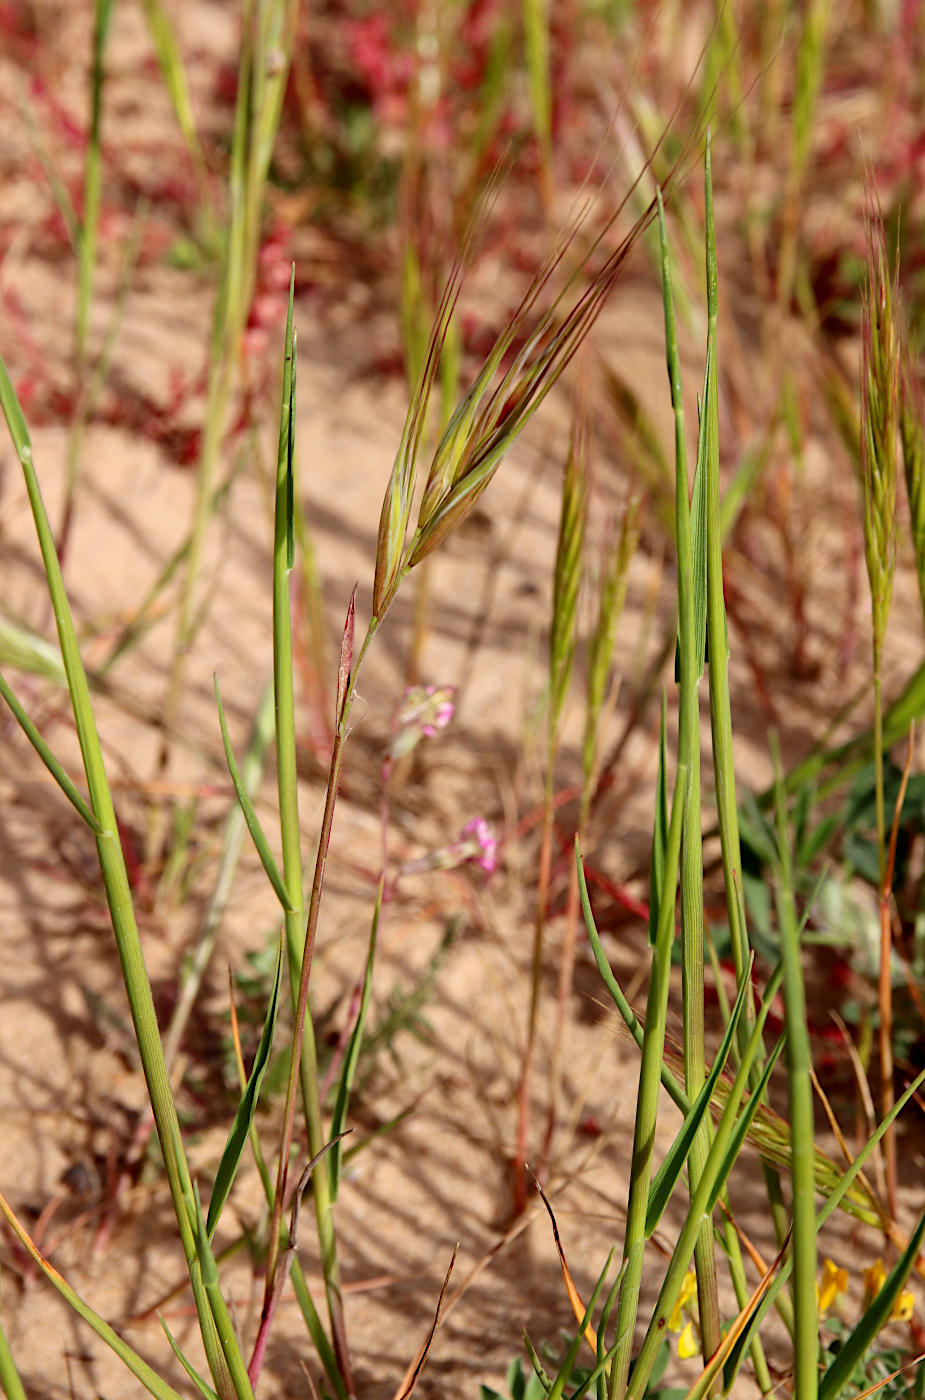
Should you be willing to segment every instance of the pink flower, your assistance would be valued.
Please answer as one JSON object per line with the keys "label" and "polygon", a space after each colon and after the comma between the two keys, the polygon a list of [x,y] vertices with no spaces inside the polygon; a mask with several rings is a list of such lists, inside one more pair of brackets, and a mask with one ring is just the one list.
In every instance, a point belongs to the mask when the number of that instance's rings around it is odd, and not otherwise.
{"label": "pink flower", "polygon": [[498,861],[498,841],[490,824],[483,818],[474,818],[463,828],[463,840],[459,843],[461,849],[468,846],[464,859],[475,862],[486,874],[490,874],[496,869]]}
{"label": "pink flower", "polygon": [[438,687],[431,685],[425,687],[415,686],[406,690],[394,720],[395,733],[390,748],[391,759],[397,759],[408,753],[424,738],[430,738],[449,724],[455,709],[455,687]]}
{"label": "pink flower", "polygon": [[475,864],[488,876],[496,869],[498,862],[498,840],[491,825],[484,818],[475,818],[466,825],[459,839],[424,856],[402,865],[398,874],[404,876],[440,869],[452,869],[464,864]]}

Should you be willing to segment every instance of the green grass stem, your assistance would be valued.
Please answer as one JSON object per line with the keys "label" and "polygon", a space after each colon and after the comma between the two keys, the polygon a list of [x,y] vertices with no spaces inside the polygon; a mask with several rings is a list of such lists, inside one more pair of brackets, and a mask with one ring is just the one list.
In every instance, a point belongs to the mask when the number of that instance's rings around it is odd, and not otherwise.
{"label": "green grass stem", "polygon": [[652,956],[645,1027],[643,1035],[623,1257],[625,1271],[617,1306],[616,1347],[610,1378],[609,1400],[623,1400],[626,1391],[642,1275],[654,1140],[663,1058],[672,945],[675,933],[676,897],[683,817],[687,806],[688,769],[678,764],[665,855],[664,879],[661,892],[659,924]]}
{"label": "green grass stem", "polygon": [[[681,866],[681,925],[685,1086],[689,1098],[696,1098],[705,1080],[703,863],[701,802],[699,685],[704,666],[705,598],[706,552],[702,529],[692,538],[681,372],[675,324],[662,197],[659,190],[658,204],[667,366],[675,430],[675,521],[676,525],[679,679],[678,760],[690,773],[682,837]],[[695,1253],[703,1357],[706,1361],[718,1348],[721,1338],[712,1224],[705,1221]],[[705,1117],[691,1146],[689,1170],[690,1190],[694,1189],[709,1152],[710,1121]],[[704,480],[702,465],[698,462],[698,484]],[[695,570],[700,586],[695,587]]]}
{"label": "green grass stem", "polygon": [[[777,878],[778,919],[784,968],[784,990],[789,1112],[792,1145],[791,1164],[791,1202],[793,1241],[794,1389],[795,1400],[815,1400],[818,1384],[818,1309],[816,1295],[817,1254],[815,1208],[814,1127],[810,1050],[800,944],[794,898],[792,863],[784,795],[778,782],[776,809],[779,855]],[[779,751],[772,735],[773,752],[779,772]]]}

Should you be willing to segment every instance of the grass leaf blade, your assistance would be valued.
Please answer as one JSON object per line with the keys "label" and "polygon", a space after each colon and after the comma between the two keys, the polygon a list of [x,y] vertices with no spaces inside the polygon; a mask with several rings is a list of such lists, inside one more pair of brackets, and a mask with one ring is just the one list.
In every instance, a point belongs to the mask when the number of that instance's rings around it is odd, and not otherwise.
{"label": "grass leaf blade", "polygon": [[222,1210],[228,1198],[255,1114],[261,1084],[270,1056],[279,1003],[283,957],[283,942],[281,937],[279,944],[269,1003],[263,1028],[250,1075],[235,1116],[216,1176],[210,1201],[207,1223],[207,1235],[212,1238]]}
{"label": "grass leaf blade", "polygon": [[699,1126],[710,1104],[715,1086],[728,1056],[739,1019],[746,1004],[748,983],[744,978],[711,1070],[688,1113],[682,1127],[652,1182],[646,1220],[646,1236],[651,1237],[672,1195]]}
{"label": "grass leaf blade", "polygon": [[83,820],[95,834],[101,834],[102,828],[85,800],[26,713],[5,679],[0,674],[0,692],[29,741],[55,781]]}
{"label": "grass leaf blade", "polygon": [[284,910],[290,911],[290,902],[286,887],[261,826],[249,794],[240,773],[231,744],[217,680],[215,677],[214,685],[220,725],[227,764],[238,801],[265,872]]}
{"label": "grass leaf blade", "polygon": [[218,1400],[217,1394],[203,1379],[195,1369],[176,1341],[163,1318],[160,1317],[161,1326],[175,1355],[199,1393],[206,1400]]}

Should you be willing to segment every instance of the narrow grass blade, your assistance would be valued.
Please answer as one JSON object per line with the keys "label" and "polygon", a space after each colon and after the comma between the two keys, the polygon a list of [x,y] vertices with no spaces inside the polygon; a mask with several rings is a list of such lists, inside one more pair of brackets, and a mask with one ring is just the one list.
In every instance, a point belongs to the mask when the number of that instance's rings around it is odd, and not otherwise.
{"label": "narrow grass blade", "polygon": [[724,880],[736,979],[741,979],[749,957],[748,939],[736,891],[736,883],[742,867],[738,825],[728,672],[729,649],[723,590],[720,513],[717,354],[718,278],[713,206],[711,153],[709,139],[706,150],[705,194],[707,302],[708,320],[707,365],[701,419],[703,448],[698,454],[703,465],[706,518],[707,586],[707,641],[713,762]]}
{"label": "narrow grass blade", "polygon": [[715,1183],[708,1200],[708,1207],[711,1212],[718,1202],[726,1181],[740,1154],[756,1114],[764,1102],[772,1072],[784,1047],[785,1041],[781,1038],[767,1059],[759,1079],[751,1089],[745,1108],[737,1120],[730,1136],[728,1149],[718,1172]]}
{"label": "narrow grass blade", "polygon": [[[667,366],[675,426],[675,512],[677,561],[678,663],[678,760],[689,767],[690,777],[682,838],[680,882],[684,1082],[689,1095],[699,1095],[706,1079],[704,1019],[704,916],[701,759],[699,688],[705,664],[707,561],[705,471],[703,444],[705,424],[701,419],[701,441],[694,482],[693,508],[689,506],[687,460],[680,361],[674,315],[663,208],[660,195],[658,199]],[[695,1255],[695,1268],[702,1351],[705,1359],[718,1348],[721,1338],[713,1228],[711,1222],[704,1220]],[[694,1192],[708,1156],[712,1122],[703,1113],[686,1149],[689,1190]],[[748,978],[742,978],[740,987],[747,989]]]}
{"label": "narrow grass blade", "polygon": [[[363,1034],[371,995],[372,979],[383,894],[383,881],[380,880],[374,909],[366,963],[358,1012],[346,1051],[333,1114],[330,1133],[332,1138],[337,1139],[343,1134],[351,1092],[362,1046]],[[336,1201],[342,1160],[340,1142],[336,1141],[329,1157],[332,1200]]]}
{"label": "narrow grass blade", "polygon": [[716,1083],[728,1057],[739,1020],[747,1001],[748,983],[746,978],[742,983],[712,1067],[686,1117],[681,1129],[652,1182],[646,1218],[646,1236],[651,1237],[671,1197],[700,1124],[708,1113]]}
{"label": "narrow grass blade", "polygon": [[162,0],[141,0],[159,65],[180,131],[186,145],[205,196],[206,165],[196,126],[183,59],[169,15]]}
{"label": "narrow grass blade", "polygon": [[0,1195],[0,1212],[23,1247],[41,1271],[73,1309],[111,1349],[122,1361],[148,1391],[159,1400],[182,1400],[180,1394],[157,1374],[70,1286],[61,1275],[42,1255],[2,1195]]}
{"label": "narrow grass blade", "polygon": [[0,1323],[0,1383],[7,1400],[27,1400],[26,1393],[22,1384],[4,1329]]}
{"label": "narrow grass blade", "polygon": [[242,778],[232,749],[216,676],[214,685],[220,725],[227,764],[237,798],[256,849],[271,885],[285,911],[291,912],[290,898],[258,818],[246,786]]}
{"label": "narrow grass blade", "polygon": [[[642,1048],[644,1036],[643,1027],[630,1006],[614,976],[600,940],[590,903],[578,839],[576,836],[575,846],[580,898],[586,929],[599,973],[637,1047]],[[663,1063],[661,1075],[663,1085],[678,1108],[686,1115],[690,1110],[690,1102],[683,1088],[668,1066]]]}
{"label": "narrow grass blade", "polygon": [[915,1262],[925,1236],[925,1214],[923,1214],[907,1246],[888,1276],[883,1287],[863,1314],[819,1383],[819,1400],[836,1400],[857,1365],[866,1355],[882,1327],[889,1321],[891,1311]]}
{"label": "narrow grass blade", "polygon": [[228,1198],[255,1114],[261,1084],[270,1056],[279,1003],[283,958],[283,941],[280,937],[274,974],[265,1021],[249,1078],[238,1107],[216,1175],[208,1211],[207,1232],[211,1241],[222,1210]]}
{"label": "narrow grass blade", "polygon": [[[591,1319],[603,1288],[613,1255],[612,1250],[607,1258],[605,1265],[596,1283],[587,1307],[579,1317],[579,1328],[572,1341],[548,1393],[548,1400],[560,1400],[577,1358],[582,1338],[591,1330]],[[598,1364],[597,1373],[602,1375],[612,1359],[616,1346]],[[586,1392],[587,1387],[583,1386],[576,1394],[580,1396]],[[622,1280],[625,1266],[621,1266],[620,1274],[618,1282]]]}
{"label": "narrow grass blade", "polygon": [[174,1353],[200,1395],[206,1400],[218,1400],[217,1394],[204,1380],[195,1369],[178,1344],[169,1329],[164,1319],[160,1317],[161,1326]]}
{"label": "narrow grass blade", "polygon": [[535,1376],[543,1390],[544,1395],[548,1398],[553,1385],[553,1378],[549,1375],[544,1366],[541,1358],[528,1333],[524,1329],[523,1336],[524,1344]]}
{"label": "narrow grass blade", "polygon": [[4,678],[0,674],[0,694],[6,702],[23,731],[49,772],[85,823],[97,836],[103,829],[85,800],[22,707]]}

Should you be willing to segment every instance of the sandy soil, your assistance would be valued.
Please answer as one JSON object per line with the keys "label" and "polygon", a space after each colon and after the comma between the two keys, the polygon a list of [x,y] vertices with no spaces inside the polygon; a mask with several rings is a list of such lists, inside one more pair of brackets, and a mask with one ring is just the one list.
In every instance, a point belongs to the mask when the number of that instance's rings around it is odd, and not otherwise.
{"label": "sandy soil", "polygon": [[[454,838],[474,815],[486,816],[504,836],[500,869],[488,880],[476,868],[408,876],[386,909],[370,1024],[383,1024],[394,990],[414,987],[452,926],[456,933],[432,980],[416,1035],[402,1029],[364,1063],[354,1125],[363,1132],[413,1105],[411,1115],[357,1158],[337,1205],[348,1322],[363,1400],[390,1397],[427,1331],[451,1250],[460,1243],[453,1288],[472,1278],[447,1317],[418,1390],[422,1396],[477,1396],[479,1382],[499,1384],[526,1327],[535,1341],[556,1341],[572,1323],[545,1214],[538,1205],[508,1240],[516,1078],[524,1032],[541,779],[536,729],[569,405],[563,390],[506,461],[477,515],[433,563],[422,680],[461,687],[453,726],[426,744],[395,786],[388,837],[394,859],[414,859]],[[13,724],[0,732],[0,960],[0,1188],[77,1290],[180,1385],[153,1309],[196,1357],[195,1321],[180,1286],[184,1272],[162,1177],[147,1172],[109,1209],[112,1184],[144,1103],[90,840]],[[210,891],[230,795],[211,690],[218,675],[239,752],[270,668],[270,517],[265,465],[272,449],[279,306],[266,347],[251,368],[271,392],[254,437],[234,436],[227,450],[246,459],[207,544],[205,617],[196,639],[166,775],[157,775],[158,724],[175,629],[169,602],[157,624],[113,672],[97,713],[128,843],[140,858],[153,813],[168,814],[177,798],[199,797],[189,876],[172,896],[156,896],[157,869],[137,869],[144,949],[163,1016]],[[65,572],[89,665],[99,664],[188,529],[195,478],[177,459],[202,406],[200,378],[213,298],[208,279],[163,261],[179,223],[167,200],[153,203],[102,409],[85,434],[82,483]],[[769,487],[764,512],[746,513],[733,539],[732,679],[740,774],[757,788],[769,781],[768,726],[777,725],[787,762],[803,755],[864,677],[867,637],[855,484],[812,428],[794,500]],[[298,301],[300,494],[316,551],[332,648],[356,580],[359,616],[368,617],[378,512],[406,405],[401,377],[376,371],[397,350],[394,281],[351,280],[342,258],[332,292],[330,235],[306,226],[290,234],[303,291]],[[11,119],[39,72],[63,110],[82,112],[88,21],[83,6],[35,5],[35,40],[0,57],[4,119],[0,349],[23,395],[51,520],[60,514],[68,422],[48,386],[68,386],[73,267],[24,122]],[[551,1180],[563,1241],[580,1288],[587,1289],[621,1231],[637,1054],[619,1031],[586,952],[581,949],[566,1032],[563,1120]],[[391,716],[405,683],[414,594],[402,594],[370,657],[348,753],[318,945],[314,1005],[341,1027],[365,953],[380,846],[380,771]],[[274,898],[247,847],[187,1044],[181,1103],[193,1167],[205,1180],[214,1169],[233,1108],[227,1065],[227,975],[273,938]],[[3,1319],[30,1397],[130,1396],[141,1390],[5,1240]],[[139,8],[116,10],[110,101],[118,181],[151,180],[182,160]],[[658,708],[651,700],[637,719],[589,833],[589,860],[615,884],[644,900]],[[630,266],[597,337],[669,440],[659,298],[648,261],[640,255]],[[660,528],[648,519],[632,572],[619,649],[624,683],[604,748],[610,749],[634,709],[669,613],[670,569]],[[51,623],[23,486],[10,451],[0,448],[2,611],[47,634]],[[724,325],[724,454],[735,461],[763,413],[760,359],[749,359],[746,299],[733,268],[724,287],[743,314]],[[197,102],[214,125],[214,70],[235,57],[234,7],[200,2],[177,11]],[[263,1393],[304,1395],[315,1364],[293,1302],[285,1300],[268,1356]],[[645,928],[601,893],[595,904],[617,973],[641,1005],[645,972]],[[18,692],[73,772],[78,759],[63,691],[25,675]],[[921,656],[921,626],[912,570],[903,564],[891,640],[891,676],[905,676]],[[118,284],[116,248],[132,220],[129,197],[109,201],[93,333],[102,333]],[[324,791],[309,693],[301,698],[306,858],[311,854]],[[600,517],[624,500],[633,463],[602,447],[596,467]],[[257,1174],[243,1169],[218,1245],[259,1222]],[[235,1311],[251,1336],[257,1287],[243,1251],[227,1271]],[[551,1009],[566,875],[564,861],[554,871],[545,995]],[[71,176],[81,165],[44,97],[33,105],[54,157]],[[785,519],[805,591],[805,629],[781,603],[793,574],[773,511]],[[570,709],[557,785],[564,790],[578,776],[579,703]],[[735,1199],[757,1242],[767,1245],[768,1227],[746,1184]],[[544,1121],[551,1016],[544,1022],[533,1121]],[[701,369],[694,335],[685,354],[691,423]],[[132,406],[159,407],[173,437],[146,430]],[[872,1247],[845,1224],[832,1235],[864,1262]],[[922,1179],[919,1149],[902,1154],[907,1189]],[[172,419],[166,408],[177,377],[194,387]],[[319,1275],[309,1230],[301,1252],[311,1281]],[[273,783],[266,775],[260,806],[272,830]],[[260,1124],[267,1143],[281,1107],[276,1096]],[[510,297],[483,271],[478,295]]]}

